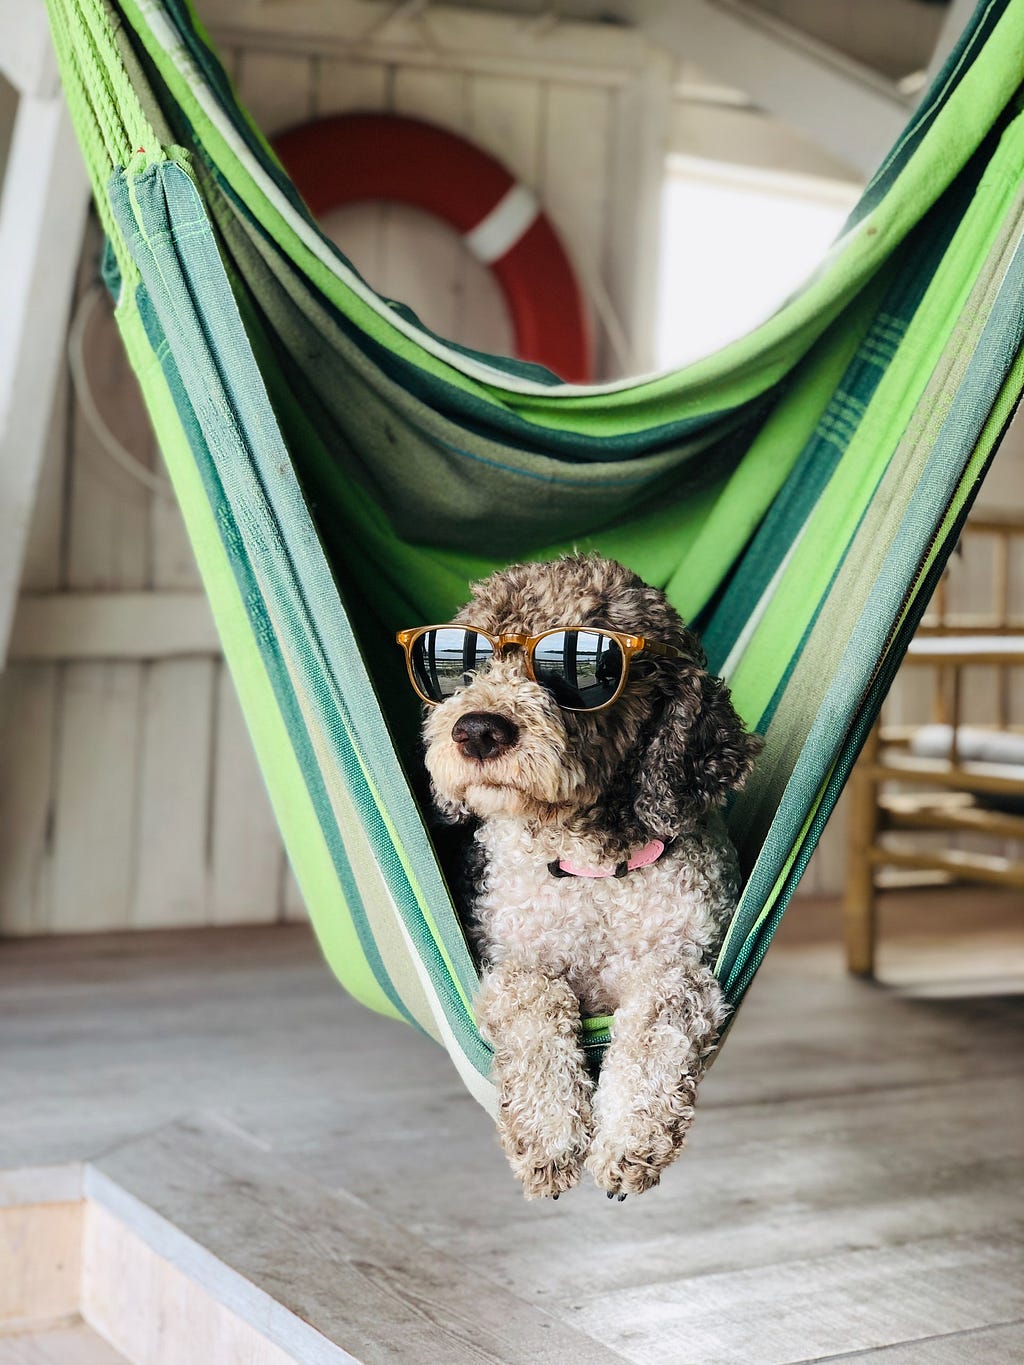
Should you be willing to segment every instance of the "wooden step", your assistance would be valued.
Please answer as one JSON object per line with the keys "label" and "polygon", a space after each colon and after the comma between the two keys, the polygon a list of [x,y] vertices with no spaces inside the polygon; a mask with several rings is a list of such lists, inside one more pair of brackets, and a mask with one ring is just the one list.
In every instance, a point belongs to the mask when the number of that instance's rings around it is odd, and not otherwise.
{"label": "wooden step", "polygon": [[[335,1365],[402,1361],[404,1365],[478,1365],[483,1360],[519,1365],[561,1365],[568,1361],[622,1365],[622,1356],[488,1280],[480,1271],[369,1209],[356,1195],[324,1187],[224,1123],[200,1116],[174,1122],[55,1179],[59,1198],[46,1203],[42,1171],[0,1182],[0,1280],[0,1333],[74,1327],[78,1316],[126,1361],[177,1365]],[[5,1287],[14,1311],[3,1317]],[[35,1202],[18,1207],[19,1190]]]}

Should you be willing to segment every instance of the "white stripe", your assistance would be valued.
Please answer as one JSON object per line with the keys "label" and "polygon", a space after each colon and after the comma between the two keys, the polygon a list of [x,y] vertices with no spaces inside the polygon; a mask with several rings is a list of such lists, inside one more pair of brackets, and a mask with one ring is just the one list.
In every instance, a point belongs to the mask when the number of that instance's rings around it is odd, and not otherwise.
{"label": "white stripe", "polygon": [[531,190],[521,183],[515,183],[481,221],[463,236],[465,243],[474,256],[485,265],[490,265],[505,255],[526,233],[541,213],[540,205]]}
{"label": "white stripe", "polygon": [[498,1099],[496,1086],[491,1078],[482,1076],[465,1052],[449,1021],[421,956],[400,913],[396,909],[396,919],[406,944],[410,959],[420,979],[444,1046],[456,1068],[464,1085],[474,1099],[496,1120],[498,1113]]}

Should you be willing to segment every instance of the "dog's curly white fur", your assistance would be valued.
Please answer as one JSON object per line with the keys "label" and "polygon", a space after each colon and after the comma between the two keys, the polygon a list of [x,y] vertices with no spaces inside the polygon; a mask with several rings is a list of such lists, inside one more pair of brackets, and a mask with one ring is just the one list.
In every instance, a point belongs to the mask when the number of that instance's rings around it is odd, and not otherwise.
{"label": "dog's curly white fur", "polygon": [[[481,582],[454,622],[501,634],[535,634],[561,625],[587,625],[637,634],[684,652],[682,660],[645,655],[634,661],[626,689],[613,707],[591,714],[562,711],[548,691],[529,678],[519,654],[497,658],[454,696],[429,711],[425,723],[426,761],[438,807],[448,821],[478,821],[460,880],[466,925],[482,965],[477,1021],[493,1048],[501,1142],[528,1197],[555,1196],[577,1183],[585,1166],[608,1195],[640,1192],[654,1185],[683,1146],[700,1077],[728,1009],[708,963],[736,901],[737,863],[716,808],[745,781],[762,741],[744,731],[722,682],[705,672],[703,650],[664,596],[623,566],[595,555],[573,555],[554,562],[516,565]],[[582,867],[612,867],[655,838],[668,845],[659,860],[618,877],[553,876],[549,866],[563,859]],[[497,717],[507,726],[497,752],[482,760],[452,733],[469,714]],[[595,1087],[580,1042],[581,1015],[615,1014],[611,1040]]]}

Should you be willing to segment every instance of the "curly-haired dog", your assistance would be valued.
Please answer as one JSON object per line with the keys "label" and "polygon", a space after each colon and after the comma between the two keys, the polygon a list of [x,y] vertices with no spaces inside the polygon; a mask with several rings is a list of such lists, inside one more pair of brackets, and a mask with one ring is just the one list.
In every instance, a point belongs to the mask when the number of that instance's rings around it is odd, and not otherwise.
{"label": "curly-haired dog", "polygon": [[[745,732],[722,682],[705,672],[703,650],[664,595],[619,564],[593,555],[573,555],[554,562],[515,565],[482,581],[452,624],[464,631],[403,632],[414,686],[432,705],[425,719],[426,762],[438,808],[450,822],[479,820],[463,872],[466,925],[483,968],[477,1020],[494,1049],[500,1140],[528,1197],[553,1196],[577,1184],[585,1166],[610,1197],[650,1189],[683,1146],[701,1073],[727,1011],[708,962],[736,900],[739,873],[717,809],[749,773],[762,740]],[[595,1087],[580,1045],[581,1015],[614,1014],[612,1037]],[[583,695],[565,686],[567,676],[603,704],[600,709],[565,709]],[[623,634],[620,641],[573,633],[536,638],[567,626]],[[437,661],[452,640],[472,657]],[[643,637],[645,646],[632,661],[627,637]]]}

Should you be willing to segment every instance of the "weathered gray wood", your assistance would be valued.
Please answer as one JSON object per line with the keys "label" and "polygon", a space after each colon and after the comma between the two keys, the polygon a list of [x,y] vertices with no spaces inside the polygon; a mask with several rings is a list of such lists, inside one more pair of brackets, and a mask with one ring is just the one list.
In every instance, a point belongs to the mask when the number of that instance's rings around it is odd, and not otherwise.
{"label": "weathered gray wood", "polygon": [[943,1336],[930,1336],[917,1340],[843,1356],[854,1365],[1017,1365],[1024,1356],[1024,1320],[998,1326],[954,1333]]}
{"label": "weathered gray wood", "polygon": [[15,661],[134,660],[219,655],[220,645],[206,596],[197,590],[183,591],[123,591],[22,593],[12,632],[10,654]]}
{"label": "weathered gray wood", "polygon": [[[894,1333],[907,1337],[960,1332],[985,1325],[997,1317],[1024,1315],[1024,1286],[1021,1281],[1019,1229],[1016,1235],[979,1239],[955,1236],[899,1246],[855,1248],[810,1261],[792,1260],[741,1272],[701,1277],[699,1282],[669,1281],[583,1303],[574,1320],[643,1365],[676,1365],[681,1359],[699,1365],[736,1365],[755,1360],[761,1365],[786,1365],[886,1343]],[[636,1324],[643,1324],[641,1349],[631,1347],[640,1335]]]}
{"label": "weathered gray wood", "polygon": [[[690,1148],[653,1193],[617,1206],[588,1186],[541,1207],[524,1202],[498,1148],[490,1120],[467,1095],[442,1051],[406,1027],[368,1014],[336,988],[303,926],[9,942],[0,949],[0,1168],[89,1157],[190,1111],[211,1109],[324,1190],[350,1190],[381,1216],[525,1300],[593,1333],[631,1359],[709,1362],[704,1343],[726,1331],[741,1365],[778,1358],[794,1362],[1006,1323],[1020,1276],[1022,1086],[1019,1063],[1024,1025],[1024,927],[1017,903],[991,892],[888,896],[880,971],[902,988],[851,981],[842,970],[835,903],[808,901],[792,908],[726,1046],[705,1082]],[[667,1348],[687,1303],[701,1313],[705,1292],[730,1308],[702,1318],[701,1352]],[[773,1357],[760,1352],[760,1321],[769,1319]],[[728,1327],[760,1295],[760,1314]]]}
{"label": "weathered gray wood", "polygon": [[[261,1327],[276,1343],[302,1361],[301,1335],[312,1329],[362,1362],[445,1363],[560,1365],[570,1359],[600,1364],[623,1358],[485,1280],[476,1267],[462,1264],[440,1249],[417,1242],[406,1229],[375,1214],[354,1195],[330,1194],[298,1169],[273,1158],[221,1125],[198,1117],[182,1120],[100,1158],[86,1177],[86,1191],[143,1236],[168,1241],[156,1249],[190,1272],[180,1234],[230,1267],[237,1277],[216,1286],[234,1313]],[[293,1318],[276,1322],[267,1303],[282,1306]],[[195,1274],[214,1274],[208,1263],[196,1263]],[[146,1216],[157,1214],[165,1227]]]}

